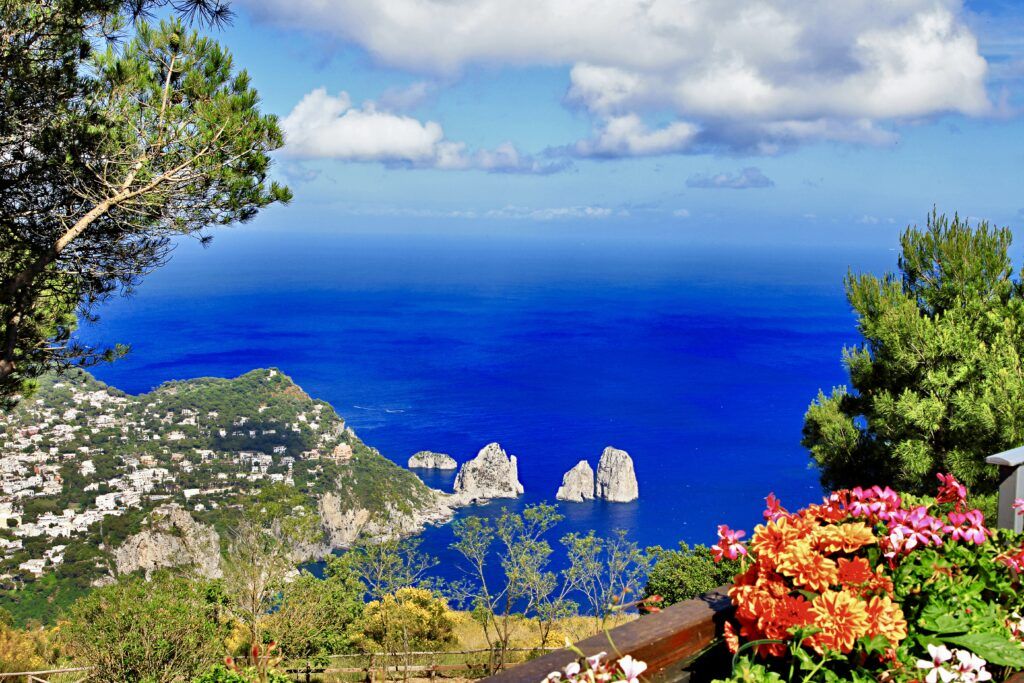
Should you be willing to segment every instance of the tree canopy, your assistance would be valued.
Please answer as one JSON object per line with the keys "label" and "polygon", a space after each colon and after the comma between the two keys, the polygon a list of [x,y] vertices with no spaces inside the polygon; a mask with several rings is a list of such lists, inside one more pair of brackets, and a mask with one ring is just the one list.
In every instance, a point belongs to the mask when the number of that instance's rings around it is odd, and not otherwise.
{"label": "tree canopy", "polygon": [[[222,21],[227,7],[218,0],[0,0],[0,173],[0,400],[8,404],[44,371],[113,358],[122,350],[85,348],[71,337],[78,318],[94,316],[95,306],[117,292],[129,292],[143,276],[165,261],[174,235],[191,235],[207,240],[206,228],[251,220],[263,206],[291,199],[288,189],[269,179],[270,152],[284,144],[276,117],[260,113],[258,96],[245,71],[237,70],[228,51],[187,27],[182,17]],[[153,27],[143,19],[149,10],[170,5],[173,17]],[[118,39],[128,26],[135,29],[131,40]]]}
{"label": "tree canopy", "polygon": [[1024,437],[1024,372],[1020,358],[1024,345],[1024,293],[1020,279],[1015,279],[1008,251],[1013,237],[1008,228],[996,228],[983,221],[974,226],[958,216],[949,217],[932,212],[924,229],[910,227],[902,234],[898,275],[848,274],[845,285],[848,299],[856,314],[862,342],[842,350],[851,385],[837,387],[827,396],[821,391],[804,416],[803,442],[820,468],[823,484],[831,488],[879,484],[922,495],[933,490],[936,473],[951,472],[975,492],[990,495],[997,486],[998,469],[983,462],[986,456],[1021,444]]}

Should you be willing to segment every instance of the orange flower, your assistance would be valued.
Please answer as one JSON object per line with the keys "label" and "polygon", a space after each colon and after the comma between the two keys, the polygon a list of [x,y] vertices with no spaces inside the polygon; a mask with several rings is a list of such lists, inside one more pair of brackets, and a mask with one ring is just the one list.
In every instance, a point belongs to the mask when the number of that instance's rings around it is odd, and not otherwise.
{"label": "orange flower", "polygon": [[736,654],[739,648],[739,637],[735,630],[732,622],[726,622],[724,628],[724,633],[723,633],[725,642],[731,654]]}
{"label": "orange flower", "polygon": [[835,650],[847,654],[853,647],[856,640],[868,633],[869,618],[864,602],[849,592],[828,590],[815,598],[812,604],[813,624],[821,630],[810,637],[807,642],[819,653],[829,650]]}
{"label": "orange flower", "polygon": [[768,638],[781,639],[788,639],[790,635],[789,630],[795,627],[804,626],[812,622],[811,604],[802,596],[793,596],[787,595],[767,605],[767,614],[759,622],[759,626]]}
{"label": "orange flower", "polygon": [[835,562],[815,551],[808,540],[802,539],[792,544],[784,554],[780,557],[777,571],[783,575],[791,578],[796,586],[806,588],[815,591],[821,591],[836,583],[838,578],[838,569]]}
{"label": "orange flower", "polygon": [[849,588],[856,588],[871,584],[876,576],[869,563],[865,558],[857,557],[852,559],[842,558],[838,558],[838,583],[843,586]]}
{"label": "orange flower", "polygon": [[873,635],[882,635],[894,646],[907,637],[907,623],[899,605],[895,603],[887,596],[876,596],[871,598],[866,607],[869,623],[868,632]]}
{"label": "orange flower", "polygon": [[763,525],[757,525],[748,548],[757,554],[757,563],[773,569],[778,562],[781,555],[785,553],[792,544],[807,534],[807,527],[789,518],[780,518]]}
{"label": "orange flower", "polygon": [[865,523],[859,522],[837,525],[831,525],[817,528],[814,535],[816,548],[825,553],[843,552],[851,553],[863,547],[877,542],[872,530]]}

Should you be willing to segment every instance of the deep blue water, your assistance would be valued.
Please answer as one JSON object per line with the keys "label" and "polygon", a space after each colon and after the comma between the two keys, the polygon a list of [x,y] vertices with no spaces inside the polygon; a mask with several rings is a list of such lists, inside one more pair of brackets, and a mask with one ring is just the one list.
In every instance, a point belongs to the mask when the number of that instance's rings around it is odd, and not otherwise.
{"label": "deep blue water", "polygon": [[[749,529],[760,517],[764,496],[773,491],[788,505],[802,505],[820,496],[816,474],[799,442],[803,412],[818,390],[844,382],[840,348],[858,338],[841,288],[848,267],[878,271],[892,266],[894,254],[885,248],[861,252],[809,249],[717,249],[670,242],[529,235],[503,237],[299,234],[261,230],[228,232],[208,251],[183,243],[170,264],[150,278],[133,298],[106,305],[100,323],[83,329],[83,338],[132,344],[130,357],[94,372],[101,380],[135,393],[164,381],[206,375],[233,376],[257,367],[278,366],[314,396],[331,402],[363,439],[400,464],[421,448],[447,452],[462,462],[491,440],[518,456],[526,495],[511,506],[552,499],[563,472],[584,457],[594,463],[606,444],[628,450],[635,460],[642,499],[632,504],[561,504],[566,518],[557,531],[624,528],[643,545],[711,541],[718,522]],[[424,533],[425,549],[449,560],[450,528],[441,526]],[[454,475],[433,475],[429,484],[449,488]],[[494,515],[501,502],[470,511]]]}

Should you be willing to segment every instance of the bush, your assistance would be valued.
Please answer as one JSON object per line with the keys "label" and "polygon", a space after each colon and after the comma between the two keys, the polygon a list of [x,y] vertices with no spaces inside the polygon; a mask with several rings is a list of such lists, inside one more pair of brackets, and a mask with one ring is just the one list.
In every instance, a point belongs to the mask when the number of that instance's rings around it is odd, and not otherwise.
{"label": "bush", "polygon": [[727,560],[717,564],[713,559],[711,550],[707,546],[697,545],[692,548],[681,542],[679,550],[668,550],[657,547],[648,549],[648,553],[654,556],[654,564],[649,573],[644,592],[645,597],[662,596],[664,606],[691,599],[732,581],[739,568],[738,562]]}
{"label": "bush", "polygon": [[154,683],[191,678],[210,662],[220,659],[226,628],[218,613],[218,606],[210,597],[209,584],[159,573],[149,582],[135,576],[96,590],[73,605],[69,621],[61,632],[69,653],[79,665],[94,667],[93,680],[112,683],[123,681],[145,681]]}
{"label": "bush", "polygon": [[380,649],[391,654],[419,650],[436,650],[455,643],[454,629],[457,623],[457,616],[449,609],[446,601],[428,590],[419,588],[403,588],[379,600],[368,603],[359,626],[363,648],[369,651]]}
{"label": "bush", "polygon": [[351,652],[354,648],[352,626],[363,613],[363,586],[341,559],[333,558],[327,566],[324,580],[307,573],[284,585],[278,609],[266,617],[263,630],[277,644],[278,650],[286,659],[320,660],[329,655]]}

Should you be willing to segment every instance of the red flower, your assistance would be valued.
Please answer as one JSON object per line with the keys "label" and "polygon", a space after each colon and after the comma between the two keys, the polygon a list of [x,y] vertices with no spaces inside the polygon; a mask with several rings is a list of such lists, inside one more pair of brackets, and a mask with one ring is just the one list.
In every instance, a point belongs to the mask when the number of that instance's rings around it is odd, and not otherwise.
{"label": "red flower", "polygon": [[967,488],[962,484],[951,474],[942,474],[940,473],[936,475],[940,482],[940,487],[936,497],[936,503],[955,503],[957,512],[959,512],[967,496]]}

